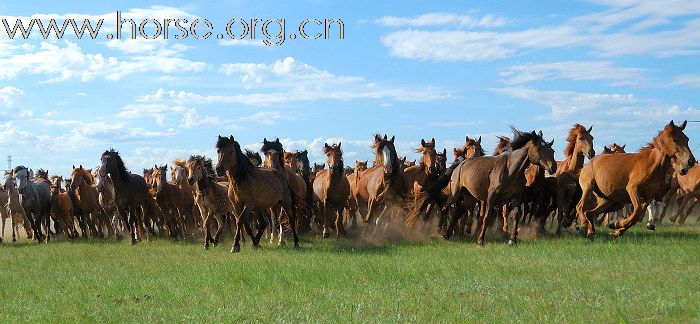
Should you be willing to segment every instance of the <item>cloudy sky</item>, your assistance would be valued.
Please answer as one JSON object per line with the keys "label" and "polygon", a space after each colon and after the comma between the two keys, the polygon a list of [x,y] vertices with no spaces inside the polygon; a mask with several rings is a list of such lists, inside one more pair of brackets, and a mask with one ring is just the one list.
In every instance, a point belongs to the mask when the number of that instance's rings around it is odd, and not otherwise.
{"label": "cloudy sky", "polygon": [[[193,154],[213,154],[216,135],[232,135],[246,147],[258,149],[263,138],[281,138],[287,149],[309,149],[313,160],[322,162],[322,143],[342,141],[348,161],[371,158],[370,142],[374,132],[396,134],[399,154],[416,155],[412,151],[423,138],[435,137],[439,147],[461,146],[465,136],[482,136],[486,150],[492,150],[498,134],[508,134],[509,123],[525,130],[542,129],[547,139],[553,138],[560,159],[566,131],[575,122],[592,125],[597,150],[615,141],[633,149],[650,140],[670,119],[700,120],[700,2],[683,0],[501,1],[358,1],[346,2],[311,0],[261,3],[257,1],[220,1],[149,3],[124,2],[118,7],[93,1],[32,5],[2,2],[0,12],[12,28],[15,19],[50,18],[106,19],[100,34],[95,40],[65,34],[63,39],[43,39],[37,29],[28,40],[9,39],[0,25],[0,155],[13,154],[14,163],[50,169],[51,173],[66,174],[72,164],[97,165],[101,152],[112,146],[120,151],[132,171]],[[115,12],[120,9],[123,18],[190,19],[205,18],[212,22],[214,35],[232,18],[285,19],[287,36],[295,32],[300,21],[307,18],[340,18],[345,24],[345,39],[339,40],[332,32],[327,40],[286,39],[280,46],[264,46],[259,24],[255,40],[231,41],[227,39],[109,40],[105,34],[115,29]],[[690,124],[686,130],[694,150],[700,142],[700,124]]]}

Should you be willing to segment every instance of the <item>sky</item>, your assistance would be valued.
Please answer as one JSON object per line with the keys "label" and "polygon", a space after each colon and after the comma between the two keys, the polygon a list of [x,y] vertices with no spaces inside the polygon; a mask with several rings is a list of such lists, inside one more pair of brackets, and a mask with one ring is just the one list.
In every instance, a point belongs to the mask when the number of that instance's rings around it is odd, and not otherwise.
{"label": "sky", "polygon": [[[13,155],[13,164],[48,169],[51,174],[68,175],[72,165],[96,166],[103,151],[115,147],[133,172],[194,154],[214,156],[216,135],[232,136],[247,148],[258,150],[263,139],[281,138],[286,150],[309,150],[312,162],[324,162],[322,144],[342,141],[346,163],[374,158],[370,146],[374,133],[396,135],[398,153],[414,159],[421,139],[436,138],[438,149],[462,146],[465,136],[481,137],[488,153],[495,147],[496,135],[510,135],[509,124],[524,130],[542,130],[547,140],[554,139],[557,158],[562,160],[566,134],[574,122],[592,126],[596,151],[613,142],[625,144],[631,152],[650,140],[671,120],[700,120],[700,1],[679,0],[503,1],[307,1],[217,1],[121,2],[119,6],[92,1],[50,2],[1,2],[0,14],[12,27],[17,18],[27,25],[31,19],[68,19],[105,19],[98,37],[78,39],[68,31],[61,40],[51,36],[44,40],[36,28],[27,39],[10,39],[0,25],[0,156]],[[107,39],[115,27],[116,13],[139,22],[145,19],[207,19],[213,26],[209,39],[173,39],[173,29],[169,39]],[[285,41],[277,46],[266,46],[259,22],[254,39],[232,40],[227,36],[217,39],[231,18],[269,20],[268,29],[273,36],[279,29],[276,19],[285,19]],[[341,19],[345,36],[340,40],[338,26],[331,25],[327,39],[290,39],[304,19]],[[689,123],[686,131],[695,154],[700,143],[700,123]],[[234,36],[243,32],[241,23],[231,25]],[[307,23],[307,35],[324,29]],[[143,30],[155,36],[156,26],[150,22]]]}

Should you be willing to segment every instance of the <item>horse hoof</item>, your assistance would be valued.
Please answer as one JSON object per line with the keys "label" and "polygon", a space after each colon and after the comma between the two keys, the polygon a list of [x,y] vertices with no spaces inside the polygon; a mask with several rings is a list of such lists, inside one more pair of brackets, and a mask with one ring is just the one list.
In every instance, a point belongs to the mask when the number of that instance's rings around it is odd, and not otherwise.
{"label": "horse hoof", "polygon": [[239,253],[240,251],[240,246],[236,246],[232,247],[232,248],[230,252],[233,253]]}
{"label": "horse hoof", "polygon": [[646,228],[651,231],[655,231],[655,225],[650,223],[647,223]]}
{"label": "horse hoof", "polygon": [[509,247],[510,246],[513,246],[517,244],[517,240],[515,239],[510,239],[508,242]]}
{"label": "horse hoof", "polygon": [[278,241],[278,246],[286,246],[286,242],[284,241],[280,241],[279,243]]}
{"label": "horse hoof", "polygon": [[135,246],[137,243],[137,241],[136,240],[132,240],[131,242],[131,246]]}
{"label": "horse hoof", "polygon": [[616,223],[614,222],[610,223],[608,225],[609,230],[610,229],[617,229]]}
{"label": "horse hoof", "polygon": [[297,242],[296,244],[295,242],[294,247],[296,249],[300,248],[300,246]]}
{"label": "horse hoof", "polygon": [[327,232],[324,232],[322,236],[324,238],[329,238],[330,236],[331,235]]}
{"label": "horse hoof", "polygon": [[209,249],[209,246],[205,245],[204,248],[205,251]]}

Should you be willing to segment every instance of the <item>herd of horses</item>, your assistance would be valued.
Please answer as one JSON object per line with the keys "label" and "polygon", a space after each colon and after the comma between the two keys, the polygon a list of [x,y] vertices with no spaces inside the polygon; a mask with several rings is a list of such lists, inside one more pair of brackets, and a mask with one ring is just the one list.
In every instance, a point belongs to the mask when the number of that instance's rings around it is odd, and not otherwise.
{"label": "herd of horses", "polygon": [[222,232],[228,230],[233,238],[232,252],[239,252],[244,230],[256,248],[266,233],[270,240],[285,244],[285,235],[291,234],[294,246],[299,246],[299,235],[319,230],[323,237],[347,235],[346,226],[357,228],[359,215],[362,234],[373,235],[397,223],[409,229],[437,231],[446,238],[471,235],[474,227],[477,244],[483,245],[487,227],[494,226],[506,236],[510,245],[517,243],[519,227],[532,222],[538,233],[544,233],[548,219],[558,234],[573,224],[591,238],[595,236],[595,226],[606,223],[616,238],[643,218],[646,210],[650,210],[647,228],[653,231],[655,222],[663,219],[669,206],[677,210],[671,220],[682,224],[700,199],[700,169],[688,145],[689,138],[683,133],[687,122],[676,125],[672,120],[645,146],[634,153],[625,153],[625,145],[607,145],[599,156],[595,153],[591,128],[576,123],[569,131],[563,161],[555,161],[552,141],[546,142],[541,131],[523,132],[511,126],[513,138],[501,136],[493,155],[487,155],[481,145],[481,138],[467,138],[463,147],[454,148],[450,167],[446,148],[438,152],[435,139],[422,140],[416,151],[420,160],[411,162],[396,153],[395,137],[375,135],[373,141],[374,162],[358,161],[352,166],[345,165],[341,143],[323,144],[327,163],[310,165],[307,151],[286,152],[279,140],[263,140],[260,152],[244,151],[232,135],[216,139],[216,164],[208,157],[196,155],[134,174],[127,169],[119,153],[113,149],[104,151],[96,168],[73,167],[70,177],[51,176],[44,170],[33,171],[21,165],[5,172],[0,198],[3,238],[6,218],[11,220],[13,243],[22,225],[29,239],[49,242],[52,236],[61,235],[70,239],[129,235],[132,245],[149,236],[167,236],[175,239],[203,234],[205,248],[218,244]]}

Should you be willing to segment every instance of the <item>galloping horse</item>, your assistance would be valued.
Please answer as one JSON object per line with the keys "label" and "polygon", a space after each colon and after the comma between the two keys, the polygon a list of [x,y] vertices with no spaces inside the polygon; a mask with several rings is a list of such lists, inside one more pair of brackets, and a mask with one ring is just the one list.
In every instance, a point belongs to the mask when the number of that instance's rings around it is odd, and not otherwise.
{"label": "galloping horse", "polygon": [[87,226],[87,232],[94,237],[99,236],[104,238],[104,228],[108,227],[108,235],[111,235],[113,231],[110,223],[99,202],[99,193],[94,184],[94,180],[90,172],[80,165],[77,169],[73,165],[71,177],[71,184],[69,190],[74,193],[76,199],[76,204],[84,218],[84,223],[79,223],[81,226],[81,231],[86,231],[86,228],[82,227],[83,224]]}
{"label": "galloping horse", "polygon": [[678,224],[684,224],[687,217],[694,209],[700,198],[700,165],[696,164],[688,170],[687,174],[683,175],[677,174],[675,175],[677,180],[680,196],[682,197],[682,201],[675,215],[669,219],[672,223],[678,221]]}
{"label": "galloping horse", "polygon": [[[189,176],[187,181],[195,190],[195,201],[200,211],[202,218],[202,225],[204,232],[204,246],[207,250],[211,241],[216,247],[224,225],[227,221],[228,215],[233,213],[233,208],[228,196],[228,190],[225,185],[218,184],[215,180],[215,172],[212,166],[212,161],[204,156],[194,155],[189,158],[187,164]],[[213,238],[211,235],[210,230],[210,220],[213,216],[217,222],[217,230]]]}
{"label": "galloping horse", "polygon": [[362,205],[359,200],[360,199],[358,190],[359,190],[358,182],[360,177],[367,168],[368,161],[360,161],[356,160],[355,163],[354,172],[346,176],[349,184],[350,184],[350,195],[348,201],[348,205],[349,217],[352,223],[351,228],[354,228],[356,225],[356,215],[359,211],[361,215],[365,215],[366,211],[366,201]]}
{"label": "galloping horse", "polygon": [[246,149],[245,152],[245,154],[249,159],[254,166],[258,167],[262,166],[263,160],[258,152],[254,152],[248,149]]}
{"label": "galloping horse", "polygon": [[311,206],[307,205],[306,194],[313,194],[307,191],[307,186],[303,178],[298,174],[294,172],[291,168],[285,167],[284,158],[285,153],[281,143],[278,138],[274,141],[267,141],[265,138],[261,150],[265,156],[264,167],[274,169],[279,171],[286,176],[287,182],[292,193],[296,212],[296,218],[299,223],[295,225],[300,225],[300,231],[310,230],[309,224],[311,220]]}
{"label": "galloping horse", "polygon": [[657,199],[666,184],[665,178],[672,167],[681,175],[685,175],[696,161],[688,146],[688,138],[683,132],[686,126],[686,121],[677,127],[672,120],[651,142],[636,153],[608,154],[594,157],[581,171],[579,179],[583,194],[576,208],[578,217],[582,227],[586,229],[586,234],[589,238],[595,235],[593,220],[599,213],[608,211],[611,206],[632,202],[633,211],[626,219],[609,224],[613,237],[618,237],[642,218],[643,212],[652,199]]}
{"label": "galloping horse", "polygon": [[160,227],[167,224],[170,230],[171,236],[175,236],[176,231],[175,228],[179,228],[183,236],[194,232],[194,222],[191,218],[191,208],[189,214],[185,209],[183,204],[185,193],[177,186],[168,182],[166,178],[166,174],[168,169],[168,165],[163,165],[159,167],[155,165],[153,171],[151,178],[156,189],[156,200],[165,217],[161,222]]}
{"label": "galloping horse", "polygon": [[329,218],[334,217],[336,237],[345,233],[343,222],[343,212],[346,206],[350,191],[350,185],[344,173],[344,167],[341,146],[342,142],[335,145],[329,146],[326,143],[323,150],[327,157],[327,162],[330,169],[321,171],[316,176],[313,185],[313,189],[315,197],[322,205],[322,219],[323,237],[326,238],[330,236],[327,225]]}
{"label": "galloping horse", "polygon": [[380,213],[378,217],[382,215],[390,202],[401,203],[408,198],[410,193],[407,189],[405,176],[397,155],[394,144],[395,136],[388,139],[386,134],[383,138],[377,134],[374,139],[373,147],[375,151],[375,166],[367,170],[370,172],[366,182],[361,181],[359,185],[367,188],[363,191],[361,187],[360,194],[366,193],[368,204],[366,217],[364,217],[364,222],[369,223],[374,220],[375,209],[380,208]]}
{"label": "galloping horse", "polygon": [[51,193],[50,184],[47,179],[39,178],[30,181],[30,174],[28,169],[23,166],[18,166],[13,169],[13,173],[17,186],[18,191],[21,197],[21,203],[25,211],[33,226],[34,237],[41,243],[43,239],[42,230],[42,223],[47,231],[46,240],[47,244],[50,240],[51,233],[50,226],[50,218],[49,216],[51,204]]}
{"label": "galloping horse", "polygon": [[51,211],[56,220],[54,224],[60,226],[56,233],[61,232],[65,234],[70,239],[77,238],[79,235],[74,223],[75,223],[73,213],[73,204],[71,198],[68,193],[61,188],[64,179],[60,176],[53,176],[51,179]]}
{"label": "galloping horse", "polygon": [[450,223],[446,234],[451,233],[460,215],[466,210],[472,209],[478,201],[480,205],[480,231],[477,241],[478,245],[483,245],[485,233],[489,218],[495,208],[512,202],[516,210],[515,221],[510,237],[509,244],[515,244],[517,239],[521,208],[520,203],[522,193],[525,187],[525,171],[530,164],[538,164],[554,174],[557,167],[554,159],[553,142],[547,143],[542,139],[542,133],[522,132],[512,127],[514,137],[509,146],[509,150],[498,156],[473,157],[465,160],[455,167],[451,169],[432,186],[425,190],[429,192],[438,192],[449,183],[454,200],[455,206]]}
{"label": "galloping horse", "polygon": [[93,172],[96,182],[95,186],[99,194],[99,202],[105,214],[111,221],[111,225],[117,238],[121,238],[121,234],[124,227],[120,228],[119,223],[120,216],[119,215],[120,211],[117,206],[117,200],[114,185],[110,176],[108,175],[100,176],[99,171],[99,167],[96,167]]}
{"label": "galloping horse", "polygon": [[[236,226],[234,243],[231,252],[240,252],[241,225],[245,225],[245,230],[251,238],[254,248],[258,246],[266,226],[262,213],[271,208],[278,208],[282,209],[277,214],[280,219],[280,234],[279,241],[280,245],[284,244],[283,236],[285,223],[289,225],[291,229],[295,247],[299,247],[296,229],[296,219],[295,208],[290,187],[284,174],[280,171],[255,167],[241,150],[239,143],[232,136],[228,138],[219,136],[215,147],[218,155],[218,162],[216,168],[217,174],[221,176],[226,175],[228,179],[228,196],[232,204],[236,220]],[[253,236],[249,223],[248,218],[251,213],[257,213],[259,222],[258,234]]]}
{"label": "galloping horse", "polygon": [[[20,222],[23,226],[28,239],[32,239],[33,237],[32,225],[22,205],[19,193],[15,185],[15,179],[12,175],[12,171],[6,171],[2,186],[7,194],[7,201],[0,207],[7,210],[9,218],[11,219],[12,235],[12,242],[16,242],[16,236],[18,232]],[[3,219],[3,237],[4,235],[4,229],[5,219]]]}
{"label": "galloping horse", "polygon": [[126,168],[118,152],[113,149],[111,149],[104,152],[101,156],[101,165],[99,171],[99,175],[103,177],[108,174],[112,179],[118,199],[117,206],[125,212],[121,215],[127,214],[129,217],[123,220],[131,234],[131,245],[137,244],[137,234],[145,233],[142,219],[146,204],[147,199],[151,199],[148,192],[148,187],[143,177],[129,172]]}
{"label": "galloping horse", "polygon": [[187,180],[189,176],[188,172],[187,162],[183,159],[178,159],[173,161],[174,167],[171,167],[171,175],[172,183],[178,187],[183,194],[183,213],[186,215],[191,215],[190,219],[196,224],[192,224],[195,228],[200,218],[199,210],[195,204],[194,197],[195,191],[189,184]]}
{"label": "galloping horse", "polygon": [[[311,179],[311,171],[308,158],[308,150],[303,151],[285,152],[283,157],[286,168],[287,167],[294,173],[301,177],[306,187],[306,198],[305,205],[311,209],[314,204],[313,188]],[[310,230],[310,225],[311,217],[302,220],[310,222],[300,224],[299,231],[304,232]]]}
{"label": "galloping horse", "polygon": [[567,145],[564,151],[566,160],[557,162],[558,165],[556,177],[557,221],[557,227],[556,234],[560,235],[563,222],[566,218],[565,227],[570,226],[573,219],[573,210],[580,197],[580,188],[578,184],[579,174],[584,165],[584,157],[588,158],[589,160],[595,156],[595,151],[593,147],[593,137],[590,133],[593,126],[591,126],[587,129],[582,125],[578,124],[574,124],[567,137]]}

